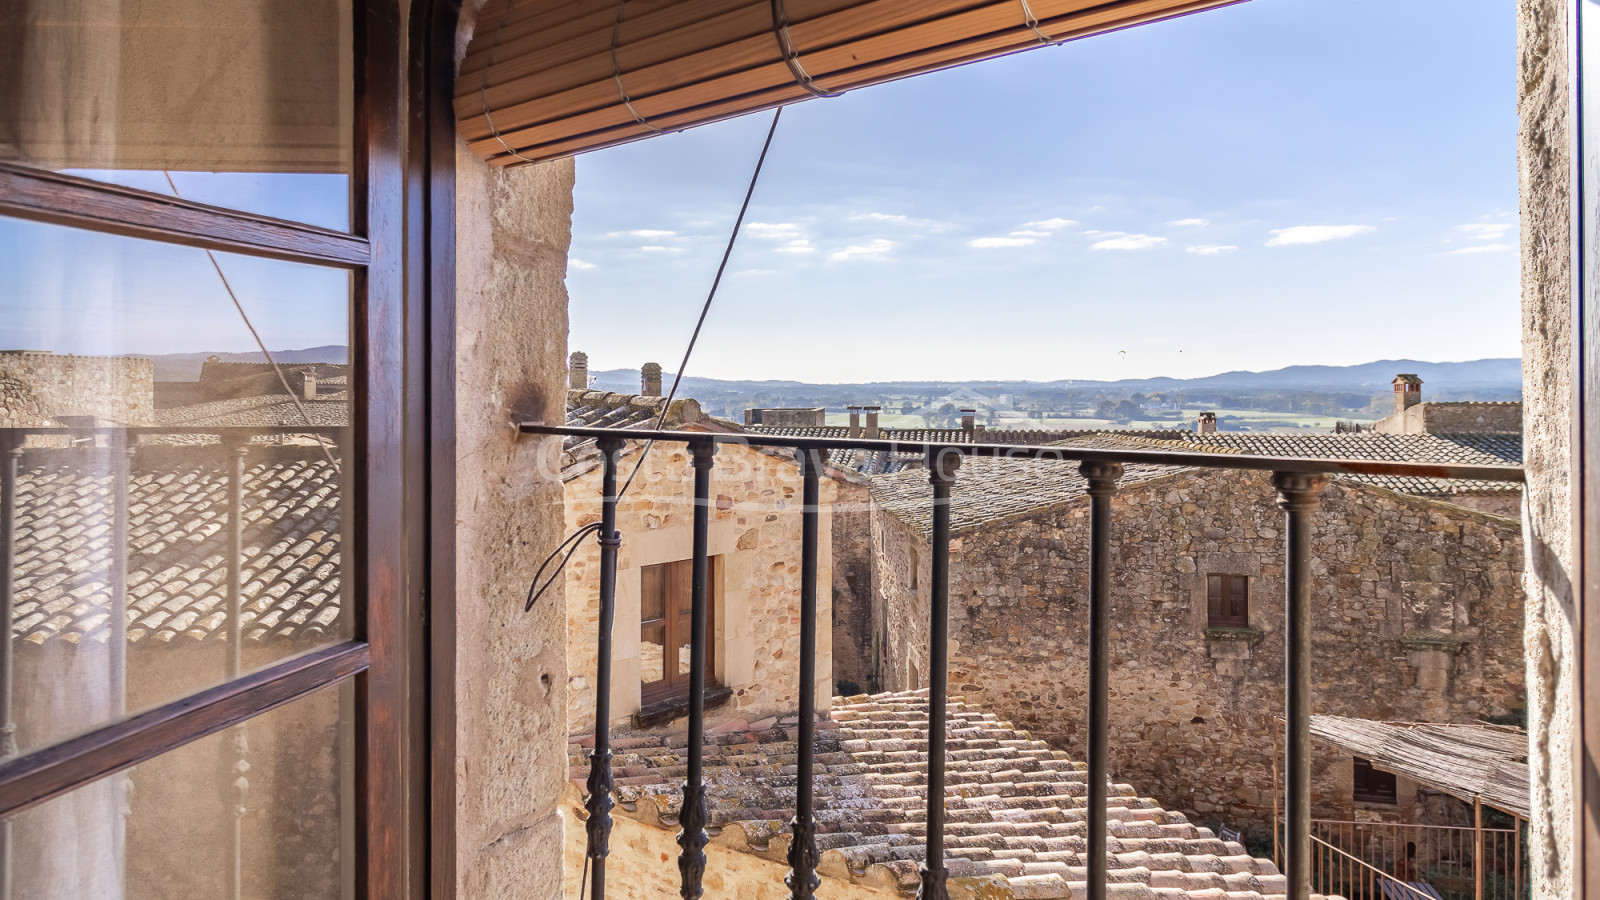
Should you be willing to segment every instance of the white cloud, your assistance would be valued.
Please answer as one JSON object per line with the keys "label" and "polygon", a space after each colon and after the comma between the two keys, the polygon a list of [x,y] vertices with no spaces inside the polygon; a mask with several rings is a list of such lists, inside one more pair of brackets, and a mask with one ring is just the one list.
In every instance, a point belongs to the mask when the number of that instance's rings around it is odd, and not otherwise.
{"label": "white cloud", "polygon": [[683,252],[683,248],[679,247],[672,247],[660,245],[646,245],[638,248],[641,252],[656,253],[676,253]]}
{"label": "white cloud", "polygon": [[1112,233],[1108,237],[1091,245],[1092,250],[1142,250],[1151,249],[1167,243],[1167,238],[1142,234]]}
{"label": "white cloud", "polygon": [[909,217],[899,214],[889,214],[873,212],[873,213],[858,214],[850,217],[854,221],[870,221],[903,224],[910,221]]}
{"label": "white cloud", "polygon": [[875,239],[864,245],[851,245],[830,254],[829,260],[840,261],[860,258],[875,259],[880,259],[887,255],[895,246],[894,242],[884,239]]}
{"label": "white cloud", "polygon": [[596,269],[596,265],[577,258],[568,258],[568,267],[570,268],[582,271]]}
{"label": "white cloud", "polygon": [[1216,255],[1229,252],[1236,251],[1239,247],[1232,245],[1199,245],[1186,248],[1187,252],[1202,255]]}
{"label": "white cloud", "polygon": [[1022,229],[1033,229],[1043,231],[1055,231],[1079,224],[1074,220],[1057,217],[1024,223]]}
{"label": "white cloud", "polygon": [[1452,251],[1455,254],[1474,254],[1490,252],[1508,251],[1513,249],[1513,245],[1497,243],[1491,244],[1476,245]]}
{"label": "white cloud", "polygon": [[676,236],[676,231],[653,229],[638,229],[625,231],[609,232],[607,236],[614,237],[634,237],[648,239],[655,239],[672,237]]}
{"label": "white cloud", "polygon": [[794,254],[808,254],[816,252],[816,248],[811,244],[809,240],[803,238],[799,238],[788,241],[783,247],[775,248],[775,252]]}
{"label": "white cloud", "polygon": [[1204,227],[1210,224],[1209,220],[1202,218],[1185,218],[1167,223],[1170,225],[1180,227]]}
{"label": "white cloud", "polygon": [[792,239],[800,236],[800,227],[794,223],[748,223],[743,228],[754,237],[771,240]]}
{"label": "white cloud", "polygon": [[970,246],[976,248],[995,248],[1029,246],[1036,241],[1031,237],[984,237],[969,241]]}
{"label": "white cloud", "polygon": [[901,214],[894,214],[871,212],[849,216],[850,221],[874,223],[929,232],[942,232],[950,230],[952,226],[948,223],[939,220],[913,217]]}
{"label": "white cloud", "polygon": [[1497,223],[1493,224],[1481,223],[1475,223],[1459,226],[1459,230],[1465,233],[1470,238],[1476,240],[1499,240],[1507,236],[1508,232],[1515,227],[1512,223]]}
{"label": "white cloud", "polygon": [[1356,236],[1374,230],[1370,225],[1340,225],[1338,226],[1300,226],[1270,230],[1273,237],[1266,242],[1266,246],[1280,246],[1313,244]]}
{"label": "white cloud", "polygon": [[1051,236],[1051,232],[1037,230],[1023,229],[1010,232],[1008,236],[1015,237],[1036,238],[1047,237]]}

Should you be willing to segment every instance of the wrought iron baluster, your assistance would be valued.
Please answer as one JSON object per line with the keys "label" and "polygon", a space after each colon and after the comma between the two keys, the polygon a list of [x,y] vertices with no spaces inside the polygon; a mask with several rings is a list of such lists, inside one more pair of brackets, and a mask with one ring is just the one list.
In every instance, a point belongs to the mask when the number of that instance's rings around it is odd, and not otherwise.
{"label": "wrought iron baluster", "polygon": [[[7,433],[0,441],[0,761],[17,755],[16,726],[13,717],[14,647],[16,506],[17,484],[23,439],[14,433]],[[12,819],[8,817],[0,821],[0,900],[9,900],[11,895],[12,863]]]}
{"label": "wrought iron baluster", "polygon": [[933,491],[933,525],[931,555],[930,635],[928,715],[929,721],[927,760],[928,765],[926,852],[918,900],[947,900],[947,870],[944,864],[945,770],[948,662],[948,601],[951,488],[961,461],[960,452],[950,448],[928,450],[927,466]]}
{"label": "wrought iron baluster", "polygon": [[792,842],[788,856],[792,872],[785,878],[793,900],[812,900],[821,882],[815,871],[819,853],[815,837],[814,784],[816,645],[819,478],[825,461],[819,452],[796,450],[802,482],[801,622],[800,673],[796,812],[791,824]]}
{"label": "wrought iron baluster", "polygon": [[702,882],[706,863],[704,848],[709,839],[705,829],[707,817],[703,776],[704,698],[706,677],[709,524],[710,506],[710,476],[717,444],[708,440],[696,440],[689,443],[694,477],[695,502],[693,524],[693,552],[690,674],[688,724],[687,770],[680,815],[681,830],[677,840],[681,848],[679,863],[681,878],[680,894],[683,900],[698,900],[703,894]]}
{"label": "wrought iron baluster", "polygon": [[603,437],[596,440],[603,457],[601,528],[598,540],[600,551],[600,574],[598,632],[598,667],[595,694],[594,746],[591,754],[587,788],[586,855],[590,862],[590,894],[593,900],[604,900],[609,837],[612,825],[611,811],[615,806],[611,765],[612,753],[609,740],[612,662],[617,556],[622,541],[616,528],[617,484],[617,467],[624,441],[614,437]]}
{"label": "wrought iron baluster", "polygon": [[1110,559],[1111,499],[1124,468],[1119,464],[1089,460],[1080,466],[1080,473],[1087,479],[1091,505],[1090,597],[1088,610],[1089,632],[1088,790],[1086,799],[1088,806],[1087,888],[1089,897],[1098,898],[1106,896],[1107,868],[1107,810],[1109,695]]}
{"label": "wrought iron baluster", "polygon": [[1310,727],[1311,654],[1309,610],[1310,574],[1310,516],[1326,481],[1315,475],[1277,471],[1272,477],[1279,507],[1285,511],[1287,547],[1285,629],[1286,651],[1286,781],[1287,785],[1285,853],[1288,887],[1287,900],[1308,900],[1311,891],[1310,786]]}

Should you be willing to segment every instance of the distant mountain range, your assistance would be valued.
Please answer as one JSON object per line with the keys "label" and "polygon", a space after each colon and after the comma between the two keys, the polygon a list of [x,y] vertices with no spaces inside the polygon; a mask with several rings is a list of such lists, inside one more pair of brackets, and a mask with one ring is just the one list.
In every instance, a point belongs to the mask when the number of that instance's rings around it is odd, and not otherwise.
{"label": "distant mountain range", "polygon": [[[1028,381],[909,381],[829,384],[773,380],[725,380],[686,376],[679,393],[694,397],[699,392],[810,396],[815,395],[838,395],[854,391],[865,397],[902,392],[947,392],[961,388],[988,393],[1028,393],[1064,389],[1109,389],[1118,391],[1283,390],[1366,393],[1386,389],[1397,373],[1415,373],[1423,380],[1425,395],[1435,391],[1462,392],[1521,393],[1521,359],[1496,358],[1470,361],[1437,363],[1415,360],[1383,360],[1348,366],[1294,366],[1262,372],[1236,371],[1189,379],[1164,377],[1107,381],[1086,380]],[[619,369],[592,372],[596,387],[620,391],[637,391],[640,384],[638,369]],[[664,374],[664,385],[670,385],[672,374]]]}
{"label": "distant mountain range", "polygon": [[[204,352],[152,355],[154,380],[164,382],[198,381],[204,360],[214,355],[225,362],[260,363],[268,362],[260,351],[231,353],[221,352]],[[327,345],[295,350],[272,350],[272,359],[282,365],[302,365],[311,363],[344,364],[348,362],[348,347],[344,345]]]}

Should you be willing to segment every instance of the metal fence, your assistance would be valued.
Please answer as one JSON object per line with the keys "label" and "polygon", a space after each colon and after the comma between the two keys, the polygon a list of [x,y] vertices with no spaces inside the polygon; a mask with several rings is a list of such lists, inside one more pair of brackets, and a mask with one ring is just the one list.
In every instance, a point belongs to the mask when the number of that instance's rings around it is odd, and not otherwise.
{"label": "metal fence", "polygon": [[[818,537],[818,482],[831,451],[840,449],[924,456],[933,506],[929,670],[928,797],[945,795],[945,721],[930,712],[947,707],[948,595],[951,490],[966,456],[1078,462],[1091,503],[1088,708],[1087,893],[1092,898],[1106,897],[1109,671],[1112,499],[1125,464],[1268,471],[1286,522],[1286,647],[1287,797],[1283,853],[1289,900],[1309,900],[1314,864],[1310,803],[1310,519],[1327,475],[1352,474],[1523,482],[1522,469],[1510,466],[1456,465],[1232,455],[1166,450],[1117,450],[1048,446],[960,444],[614,429],[523,424],[522,433],[594,440],[603,458],[598,658],[594,742],[588,779],[587,857],[590,867],[590,898],[604,900],[613,784],[610,743],[611,634],[614,622],[617,552],[624,537],[616,531],[617,467],[626,441],[687,444],[694,474],[693,566],[687,760],[679,838],[680,895],[686,900],[701,898],[708,839],[702,759],[707,658],[708,536],[713,458],[722,443],[793,450],[803,479],[801,635],[804,672],[800,680],[797,805],[787,883],[795,900],[810,900],[818,886],[816,824],[813,818],[815,726],[814,673]],[[918,896],[924,900],[945,900],[944,804],[929,802],[926,812],[926,853]]]}

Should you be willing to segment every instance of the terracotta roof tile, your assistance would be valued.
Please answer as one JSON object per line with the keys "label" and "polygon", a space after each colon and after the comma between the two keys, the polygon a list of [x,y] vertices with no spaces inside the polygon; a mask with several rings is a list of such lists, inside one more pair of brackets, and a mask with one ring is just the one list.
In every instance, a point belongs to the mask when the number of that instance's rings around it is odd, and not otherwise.
{"label": "terracotta roof tile", "polygon": [[[1086,878],[1086,767],[1005,722],[959,701],[948,704],[946,855],[951,877],[991,884],[1011,896],[1050,899],[1084,895]],[[822,877],[892,886],[909,896],[916,892],[925,831],[927,712],[926,691],[835,699],[830,721],[819,727],[814,774]],[[1224,841],[1121,783],[1108,788],[1108,857],[1110,896],[1177,898],[1223,897],[1246,900],[1285,895],[1288,883],[1269,860],[1250,857],[1241,844]],[[714,736],[704,749],[710,831],[715,842],[785,864],[796,785],[794,729]],[[615,790],[621,816],[673,828],[681,805],[683,735],[614,739],[614,768],[631,773]],[[587,775],[586,751],[576,742],[569,746],[569,773],[576,794]],[[663,865],[663,878],[676,878],[675,868]]]}

